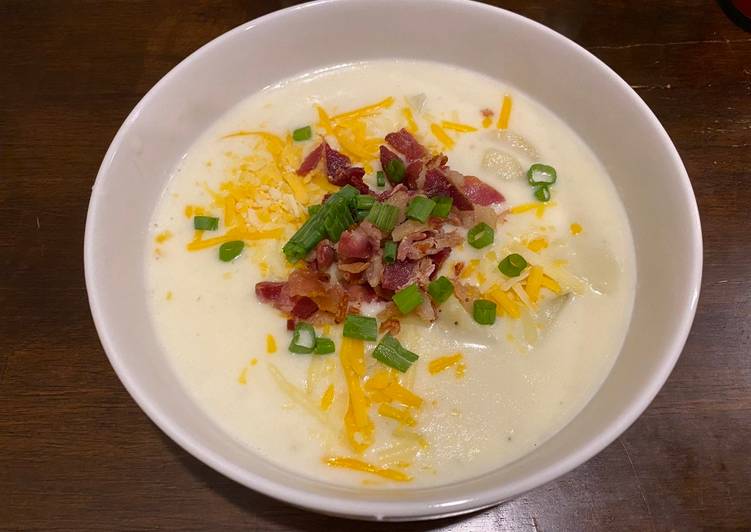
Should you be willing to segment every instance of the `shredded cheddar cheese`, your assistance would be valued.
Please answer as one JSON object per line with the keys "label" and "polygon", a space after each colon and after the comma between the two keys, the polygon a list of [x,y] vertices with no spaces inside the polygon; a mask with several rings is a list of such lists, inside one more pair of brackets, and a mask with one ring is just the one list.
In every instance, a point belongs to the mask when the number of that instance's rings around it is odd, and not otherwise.
{"label": "shredded cheddar cheese", "polygon": [[414,119],[413,113],[409,107],[404,107],[401,111],[407,123],[407,130],[414,134],[418,131],[418,127]]}
{"label": "shredded cheddar cheese", "polygon": [[512,106],[512,99],[510,95],[504,95],[497,124],[497,128],[500,130],[504,130],[508,128]]}
{"label": "shredded cheddar cheese", "polygon": [[536,302],[539,297],[540,288],[542,287],[543,273],[542,267],[538,266],[532,266],[526,283],[525,290],[529,298],[532,302]]}
{"label": "shredded cheddar cheese", "polygon": [[238,382],[239,384],[243,385],[247,384],[247,367],[244,367],[241,371],[239,376],[238,378]]}
{"label": "shredded cheddar cheese", "polygon": [[541,286],[557,294],[561,292],[561,287],[558,282],[557,282],[552,278],[546,275],[544,275],[541,282]]}
{"label": "shredded cheddar cheese", "polygon": [[384,394],[392,400],[407,406],[418,408],[422,405],[423,400],[412,392],[395,381],[392,381],[383,391]]}
{"label": "shredded cheddar cheese", "polygon": [[580,234],[583,230],[582,226],[580,224],[576,223],[572,223],[570,226],[570,231],[572,235],[576,235]]}
{"label": "shredded cheddar cheese", "polygon": [[272,354],[276,352],[277,350],[277,346],[275,338],[272,334],[267,334],[266,339],[266,351],[268,354]]}
{"label": "shredded cheddar cheese", "polygon": [[504,291],[499,287],[494,287],[487,294],[490,299],[497,303],[499,311],[501,309],[512,318],[517,319],[521,316],[519,308],[515,301],[510,297],[508,293]]}
{"label": "shredded cheddar cheese", "polygon": [[364,342],[360,340],[345,337],[342,341],[340,352],[340,358],[348,389],[349,403],[344,419],[346,436],[351,446],[359,454],[369,447],[373,439],[374,426],[368,415],[368,401],[361,386],[360,378],[364,371]]}
{"label": "shredded cheddar cheese", "polygon": [[454,140],[450,138],[445,131],[439,124],[433,123],[430,127],[431,131],[436,138],[436,139],[440,141],[444,148],[448,150],[452,149],[454,145]]}
{"label": "shredded cheddar cheese", "polygon": [[391,480],[402,482],[410,481],[413,478],[403,472],[389,468],[384,468],[376,466],[355,458],[341,457],[332,457],[323,460],[329,467],[340,467],[373,474]]}
{"label": "shredded cheddar cheese", "polygon": [[482,124],[483,128],[489,128],[492,124],[492,118],[489,116],[485,116],[482,121]]}
{"label": "shredded cheddar cheese", "polygon": [[393,97],[389,96],[383,100],[373,104],[368,105],[337,115],[332,118],[332,121],[337,122],[345,120],[350,120],[354,118],[363,118],[379,112],[384,109],[391,107],[395,101]]}
{"label": "shredded cheddar cheese", "polygon": [[526,246],[528,249],[536,253],[538,253],[542,250],[547,248],[549,244],[547,239],[545,237],[541,237],[532,240],[527,243]]}
{"label": "shredded cheddar cheese", "polygon": [[166,301],[167,299],[168,301],[173,299],[173,292],[171,291],[167,291],[165,297]]}
{"label": "shredded cheddar cheese", "polygon": [[477,131],[477,128],[473,126],[465,124],[449,121],[444,120],[440,123],[442,128],[462,133],[474,132]]}
{"label": "shredded cheddar cheese", "polygon": [[166,231],[161,232],[155,236],[155,242],[160,244],[163,243],[168,240],[173,236],[172,232],[168,230],[164,230]]}
{"label": "shredded cheddar cheese", "polygon": [[390,418],[395,420],[402,424],[409,426],[414,426],[416,423],[415,419],[406,411],[384,403],[379,406],[378,412],[381,416]]}
{"label": "shredded cheddar cheese", "polygon": [[188,243],[186,247],[188,251],[196,251],[219,245],[226,242],[237,240],[250,241],[268,239],[280,239],[284,233],[282,229],[277,229],[266,231],[245,231],[233,229],[221,236],[207,239],[195,239]]}
{"label": "shredded cheddar cheese", "polygon": [[428,365],[428,371],[432,374],[436,374],[441,372],[448,368],[461,362],[464,356],[460,353],[455,353],[455,354],[447,356],[440,357],[431,361]]}
{"label": "shredded cheddar cheese", "polygon": [[324,393],[321,398],[320,405],[321,410],[326,411],[329,409],[333,401],[335,389],[333,384],[329,384],[329,385]]}

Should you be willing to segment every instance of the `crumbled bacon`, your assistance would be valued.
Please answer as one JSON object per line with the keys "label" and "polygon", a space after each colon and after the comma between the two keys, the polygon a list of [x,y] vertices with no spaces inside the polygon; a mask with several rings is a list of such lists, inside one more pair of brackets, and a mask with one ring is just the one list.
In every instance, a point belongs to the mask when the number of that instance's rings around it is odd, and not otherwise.
{"label": "crumbled bacon", "polygon": [[363,178],[365,172],[363,168],[352,166],[350,158],[347,156],[330,147],[326,141],[322,141],[320,145],[307,155],[297,172],[298,175],[304,176],[317,167],[322,159],[324,162],[324,169],[329,181],[338,186],[351,185],[358,189],[361,193],[365,194],[369,192],[369,187],[364,183]]}
{"label": "crumbled bacon", "polygon": [[325,142],[323,142],[307,155],[298,169],[297,174],[301,176],[304,176],[317,167],[322,157],[323,152],[325,144]]}
{"label": "crumbled bacon", "polygon": [[450,181],[445,173],[439,168],[434,168],[426,171],[425,182],[425,192],[429,198],[440,196],[451,197],[453,201],[453,206],[460,210],[473,210],[472,202]]}
{"label": "crumbled bacon", "polygon": [[387,134],[385,138],[386,142],[397,151],[404,155],[408,162],[424,158],[428,155],[428,153],[424,146],[419,143],[410,132],[403,128],[397,132]]}
{"label": "crumbled bacon", "polygon": [[358,226],[343,232],[337,245],[337,252],[340,261],[350,262],[354,259],[369,259],[376,251],[380,249],[381,235],[380,231],[368,221],[365,221]]}
{"label": "crumbled bacon", "polygon": [[432,299],[424,292],[422,294],[423,296],[421,304],[417,307],[415,311],[418,317],[424,321],[429,322],[435,321],[436,317],[436,310],[433,303]]}
{"label": "crumbled bacon", "polygon": [[488,206],[494,204],[500,204],[506,201],[504,196],[494,188],[478,178],[474,176],[464,176],[464,181],[462,191],[473,203],[483,206]]}
{"label": "crumbled bacon", "polygon": [[398,335],[401,328],[399,320],[394,318],[389,318],[381,323],[379,330],[383,333],[388,333],[394,336]]}
{"label": "crumbled bacon", "polygon": [[414,190],[423,189],[425,178],[425,166],[422,161],[417,160],[410,163],[406,166],[404,182],[408,189]]}
{"label": "crumbled bacon", "polygon": [[492,110],[488,108],[484,108],[481,111],[481,115],[482,113],[483,117],[491,118],[494,114],[493,110]]}
{"label": "crumbled bacon", "polygon": [[318,305],[309,297],[303,296],[298,299],[291,311],[291,313],[294,317],[302,319],[306,319],[313,315],[318,309]]}
{"label": "crumbled bacon", "polygon": [[396,291],[409,284],[414,274],[416,263],[415,261],[396,261],[393,263],[389,264],[384,267],[383,276],[381,286],[387,290]]}
{"label": "crumbled bacon", "polygon": [[434,269],[432,274],[430,276],[430,280],[433,280],[437,275],[442,266],[448,258],[451,253],[451,248],[447,247],[442,249],[436,253],[429,256],[434,265]]}
{"label": "crumbled bacon", "polygon": [[315,271],[325,271],[333,264],[336,259],[336,254],[335,249],[332,244],[328,239],[324,239],[311,251],[306,259],[305,259],[311,269]]}

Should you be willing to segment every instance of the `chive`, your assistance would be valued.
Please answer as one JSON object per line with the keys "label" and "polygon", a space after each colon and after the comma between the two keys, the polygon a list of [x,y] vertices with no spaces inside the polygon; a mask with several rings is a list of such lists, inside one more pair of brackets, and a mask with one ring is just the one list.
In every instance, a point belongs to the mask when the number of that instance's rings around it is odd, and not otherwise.
{"label": "chive", "polygon": [[436,202],[424,196],[415,196],[410,202],[407,208],[406,214],[408,218],[416,220],[420,222],[425,223],[436,205]]}
{"label": "chive", "polygon": [[386,263],[392,263],[396,260],[397,250],[398,247],[395,241],[390,240],[385,242],[384,247],[384,253],[383,258]]}
{"label": "chive", "polygon": [[283,251],[289,263],[294,263],[303,258],[325,237],[327,232],[325,222],[329,217],[346,216],[341,209],[342,202],[347,210],[358,194],[358,190],[350,185],[345,185],[328,199],[300,228],[284,246]]}
{"label": "chive", "polygon": [[405,176],[405,166],[402,160],[398,157],[393,159],[388,162],[386,167],[384,170],[389,179],[393,183],[401,183]]}
{"label": "chive", "polygon": [[519,276],[522,271],[526,268],[528,264],[524,257],[515,253],[507,256],[499,263],[498,268],[501,272],[508,277],[514,277]]}
{"label": "chive", "polygon": [[390,334],[385,334],[371,355],[384,364],[403,373],[407,371],[410,367],[419,357],[414,353],[406,349]]}
{"label": "chive", "polygon": [[440,304],[444,302],[453,294],[454,290],[453,284],[451,282],[446,276],[441,276],[430,283],[427,288],[428,293],[436,303]]}
{"label": "chive", "polygon": [[491,325],[495,323],[496,317],[496,303],[488,300],[480,299],[474,301],[473,306],[473,318],[478,324],[485,325]]}
{"label": "chive", "polygon": [[244,248],[244,242],[240,240],[226,242],[221,245],[219,249],[219,257],[221,261],[227,262],[231,261],[240,255]]}
{"label": "chive", "polygon": [[407,314],[419,306],[423,301],[423,297],[417,285],[418,284],[412,284],[396,292],[392,297],[393,301],[402,314]]}
{"label": "chive", "polygon": [[356,214],[356,220],[358,223],[364,221],[367,217],[370,211],[368,210],[358,210]]}
{"label": "chive", "polygon": [[385,185],[385,173],[382,171],[377,171],[376,176],[376,180],[378,188],[379,187],[384,187]]}
{"label": "chive", "polygon": [[467,239],[469,244],[476,249],[480,249],[489,245],[494,242],[494,230],[488,224],[481,222],[469,230],[467,234]]}
{"label": "chive", "polygon": [[342,233],[355,223],[355,221],[352,215],[349,204],[343,197],[337,197],[329,200],[326,205],[331,204],[323,223],[328,238],[334,242],[338,242]]}
{"label": "chive", "polygon": [[529,184],[533,186],[538,185],[551,185],[557,181],[557,172],[552,166],[536,163],[531,166],[528,171],[527,174]]}
{"label": "chive", "polygon": [[290,352],[297,354],[309,354],[314,351],[316,344],[316,336],[314,328],[309,324],[304,322],[300,322],[296,324],[293,334],[293,337],[288,348]]}
{"label": "chive", "polygon": [[538,200],[542,202],[546,202],[550,200],[551,196],[550,191],[548,185],[539,185],[534,188],[534,195]]}
{"label": "chive", "polygon": [[370,210],[375,203],[375,199],[373,196],[365,194],[359,194],[355,199],[355,203],[356,209],[361,210]]}
{"label": "chive", "polygon": [[373,341],[377,339],[377,322],[376,318],[357,315],[347,315],[343,327],[343,336],[351,338]]}
{"label": "chive", "polygon": [[389,234],[395,226],[399,216],[399,212],[398,208],[392,205],[383,203],[375,203],[372,207],[368,216],[366,219],[376,226],[385,234]]}
{"label": "chive", "polygon": [[199,230],[204,230],[213,231],[218,229],[219,218],[215,217],[205,216],[195,216],[193,221],[194,223],[194,229]]}
{"label": "chive", "polygon": [[334,342],[330,338],[322,337],[318,337],[315,342],[314,353],[320,355],[329,354],[335,352],[335,346]]}
{"label": "chive", "polygon": [[308,206],[308,210],[309,216],[313,216],[322,208],[322,204],[316,204]]}
{"label": "chive", "polygon": [[294,130],[292,136],[294,141],[302,141],[309,140],[312,136],[312,129],[309,125]]}
{"label": "chive", "polygon": [[451,211],[453,200],[451,197],[438,196],[433,198],[435,205],[431,214],[431,216],[440,217],[447,217]]}

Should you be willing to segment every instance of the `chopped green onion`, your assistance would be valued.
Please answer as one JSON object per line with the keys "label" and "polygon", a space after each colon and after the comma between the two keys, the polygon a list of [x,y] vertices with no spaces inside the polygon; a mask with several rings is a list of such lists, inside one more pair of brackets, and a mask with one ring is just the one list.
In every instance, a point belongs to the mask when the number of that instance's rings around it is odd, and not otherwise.
{"label": "chopped green onion", "polygon": [[433,198],[435,205],[431,214],[431,216],[438,217],[447,217],[451,211],[453,200],[451,197],[438,196]]}
{"label": "chopped green onion", "polygon": [[407,208],[406,214],[408,218],[416,220],[423,223],[427,221],[436,204],[436,202],[424,196],[415,196],[410,202]]}
{"label": "chopped green onion", "polygon": [[399,310],[403,314],[407,314],[423,303],[423,297],[417,285],[418,284],[412,284],[396,292],[392,297],[393,302],[394,302]]}
{"label": "chopped green onion", "polygon": [[370,211],[368,210],[358,210],[356,214],[356,222],[360,222],[364,221],[367,217]]}
{"label": "chopped green onion", "polygon": [[314,353],[320,355],[333,353],[335,350],[335,346],[334,342],[330,338],[322,337],[318,337],[315,342]]}
{"label": "chopped green onion", "polygon": [[331,204],[323,223],[328,238],[334,242],[338,242],[342,233],[355,223],[353,216],[350,209],[350,203],[344,198],[340,197],[332,198],[326,203],[327,207],[331,201]]}
{"label": "chopped green onion", "polygon": [[361,210],[370,210],[375,203],[375,199],[373,196],[365,194],[359,194],[355,199],[355,203],[356,209]]}
{"label": "chopped green onion", "polygon": [[296,324],[293,334],[293,337],[288,348],[290,352],[298,354],[309,354],[313,352],[316,346],[316,336],[314,328],[309,324],[304,322],[300,322]]}
{"label": "chopped green onion", "polygon": [[489,245],[494,242],[494,230],[488,224],[481,222],[469,230],[467,234],[467,239],[469,244],[476,249],[480,249]]}
{"label": "chopped green onion", "polygon": [[404,348],[391,334],[385,334],[371,355],[384,364],[403,373],[407,371],[410,367],[419,357],[414,353]]}
{"label": "chopped green onion", "polygon": [[556,170],[552,166],[536,163],[531,166],[528,171],[527,174],[529,184],[533,186],[542,184],[547,185],[551,185],[556,182],[557,176]]}
{"label": "chopped green onion", "polygon": [[430,283],[427,288],[428,293],[436,303],[440,304],[444,302],[453,294],[454,288],[450,280],[446,276],[441,276]]}
{"label": "chopped green onion", "polygon": [[383,203],[375,203],[372,207],[368,216],[366,219],[376,226],[385,234],[389,234],[395,226],[399,216],[399,212],[398,208],[392,205]]}
{"label": "chopped green onion", "polygon": [[473,318],[478,324],[485,325],[491,325],[495,323],[496,317],[496,310],[497,306],[496,303],[488,300],[480,299],[474,301],[473,306]]}
{"label": "chopped green onion", "polygon": [[392,263],[396,260],[397,250],[398,246],[396,242],[390,240],[385,242],[384,247],[384,253],[383,258],[385,263]]}
{"label": "chopped green onion", "polygon": [[213,231],[218,229],[219,218],[215,217],[205,216],[195,216],[193,222],[194,220],[194,230],[204,230]]}
{"label": "chopped green onion", "polygon": [[308,125],[294,130],[292,136],[294,141],[302,141],[309,140],[312,135],[312,131],[311,126]]}
{"label": "chopped green onion", "polygon": [[343,336],[351,338],[375,341],[377,338],[378,331],[376,318],[357,315],[347,315],[343,327]]}
{"label": "chopped green onion", "polygon": [[388,162],[386,167],[384,170],[389,179],[393,183],[401,183],[405,176],[405,166],[402,160],[398,157],[393,159]]}
{"label": "chopped green onion", "polygon": [[534,194],[535,198],[542,202],[546,202],[550,200],[551,196],[550,191],[548,185],[539,185],[534,188]]}
{"label": "chopped green onion", "polygon": [[322,208],[322,204],[316,204],[308,206],[308,213],[311,217]]}
{"label": "chopped green onion", "polygon": [[508,277],[514,277],[519,276],[522,271],[526,268],[528,264],[524,257],[515,253],[507,256],[499,263],[498,268],[501,272]]}
{"label": "chopped green onion", "polygon": [[325,222],[329,217],[343,215],[339,210],[343,201],[348,209],[359,191],[350,185],[346,185],[335,193],[309,218],[283,247],[283,251],[288,261],[294,263],[303,258],[326,236]]}
{"label": "chopped green onion", "polygon": [[240,240],[223,243],[219,249],[219,257],[221,261],[227,262],[231,261],[240,255],[244,248],[244,242]]}
{"label": "chopped green onion", "polygon": [[377,171],[376,176],[376,182],[378,187],[384,187],[385,185],[385,173],[382,171]]}

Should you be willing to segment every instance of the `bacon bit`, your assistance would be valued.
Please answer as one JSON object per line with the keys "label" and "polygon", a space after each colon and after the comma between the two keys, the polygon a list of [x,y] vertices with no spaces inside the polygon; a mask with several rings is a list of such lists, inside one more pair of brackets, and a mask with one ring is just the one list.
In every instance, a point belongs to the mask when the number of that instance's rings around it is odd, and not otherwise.
{"label": "bacon bit", "polygon": [[499,204],[505,202],[505,197],[493,187],[474,176],[465,176],[462,191],[473,203],[484,206],[495,204]]}
{"label": "bacon bit", "polygon": [[408,162],[411,162],[426,157],[428,153],[424,146],[422,146],[408,130],[401,128],[398,132],[386,134],[385,141],[393,148],[406,157]]}
{"label": "bacon bit", "polygon": [[430,256],[429,257],[432,262],[433,262],[434,268],[432,273],[430,274],[429,279],[432,280],[436,277],[443,264],[447,260],[451,253],[451,248],[445,248]]}
{"label": "bacon bit", "polygon": [[379,230],[369,222],[364,222],[353,229],[350,229],[343,232],[337,245],[337,251],[340,261],[349,261],[355,259],[368,259],[372,257],[376,251],[380,248],[381,234]]}
{"label": "bacon bit", "polygon": [[461,273],[465,265],[465,263],[461,261],[457,261],[453,266],[454,271],[454,275],[458,277]]}
{"label": "bacon bit", "polygon": [[318,305],[309,297],[303,296],[298,299],[295,304],[291,311],[291,313],[294,317],[302,319],[306,319],[313,315],[318,309]]}
{"label": "bacon bit", "polygon": [[289,331],[294,331],[294,330],[296,326],[296,320],[292,319],[287,319],[286,325],[286,329]]}
{"label": "bacon bit", "polygon": [[367,285],[360,285],[354,284],[346,287],[350,303],[355,303],[372,302],[378,300],[378,298],[371,286]]}
{"label": "bacon bit", "polygon": [[469,211],[473,210],[472,202],[450,181],[445,173],[440,168],[432,168],[426,172],[425,179],[425,192],[428,197],[443,196],[451,197],[453,201],[453,206],[462,211]]}
{"label": "bacon bit", "polygon": [[384,267],[383,278],[381,284],[382,287],[388,290],[395,291],[400,289],[410,283],[415,271],[417,262],[413,261],[397,261]]}
{"label": "bacon bit", "polygon": [[301,176],[305,176],[318,166],[322,158],[325,143],[323,142],[314,149],[307,155],[298,169],[297,174]]}
{"label": "bacon bit", "polygon": [[370,473],[391,480],[402,482],[411,481],[412,477],[400,471],[389,468],[382,468],[354,458],[340,457],[334,457],[332,458],[324,459],[324,463],[331,467],[336,467],[352,469],[358,471]]}
{"label": "bacon bit", "polygon": [[424,166],[423,162],[418,160],[419,161],[414,161],[408,164],[405,171],[405,177],[404,182],[408,189],[413,190],[417,190],[422,188],[424,184]]}
{"label": "bacon bit", "polygon": [[316,266],[319,271],[323,271],[329,268],[333,264],[336,259],[336,253],[334,248],[329,240],[324,239],[315,247],[314,253]]}
{"label": "bacon bit", "polygon": [[484,118],[492,118],[494,114],[494,111],[488,108],[483,108],[481,111],[481,113]]}
{"label": "bacon bit", "polygon": [[401,328],[399,319],[391,318],[381,323],[380,328],[380,332],[384,333],[388,333],[394,336],[398,335]]}

